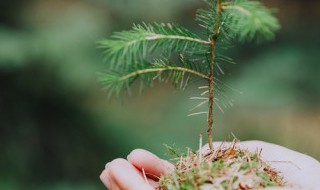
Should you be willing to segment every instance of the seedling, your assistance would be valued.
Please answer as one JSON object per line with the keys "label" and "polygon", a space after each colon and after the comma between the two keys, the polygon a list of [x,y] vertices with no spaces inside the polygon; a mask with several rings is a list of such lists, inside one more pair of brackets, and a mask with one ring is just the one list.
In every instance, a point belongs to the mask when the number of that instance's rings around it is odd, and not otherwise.
{"label": "seedling", "polygon": [[[194,107],[194,111],[202,106],[207,105],[207,111],[194,113],[190,115],[195,115],[204,113],[207,114],[207,140],[210,150],[210,155],[214,153],[213,140],[214,106],[220,107],[216,94],[219,93],[217,75],[222,72],[221,65],[233,62],[232,59],[220,53],[222,49],[228,48],[233,42],[243,42],[254,41],[259,42],[273,39],[276,31],[280,28],[278,21],[272,14],[273,10],[263,6],[260,2],[247,0],[202,0],[207,4],[207,8],[198,10],[196,14],[196,20],[203,29],[204,38],[183,27],[176,24],[169,23],[135,24],[131,30],[114,33],[110,39],[103,40],[100,44],[104,51],[108,65],[108,71],[100,76],[100,80],[108,91],[110,96],[114,94],[119,95],[121,91],[125,89],[130,93],[130,86],[136,81],[140,81],[140,86],[142,90],[145,85],[151,85],[154,81],[165,82],[171,81],[176,87],[184,89],[192,79],[201,79],[205,81],[207,85],[201,88],[205,90],[200,97],[195,97],[204,101]],[[242,158],[242,160],[252,161],[252,155],[248,156],[246,152],[232,152],[227,155],[234,157]],[[209,159],[201,158],[204,160],[210,160],[210,164],[206,168],[217,167],[214,162],[225,159],[229,156],[220,156]],[[189,162],[193,162],[195,158],[199,159],[200,154],[193,155],[189,154],[185,159]],[[260,169],[265,165],[259,162],[256,166]],[[181,169],[177,168],[177,177],[181,176]],[[225,187],[230,187],[230,184],[219,184]],[[191,188],[175,188],[178,189],[193,189]],[[223,167],[231,167],[222,164]],[[167,189],[176,189],[172,188],[167,186]],[[201,162],[199,166],[204,167]],[[230,181],[237,181],[235,178]],[[173,181],[178,180],[173,177]],[[251,166],[247,168],[253,169]]]}

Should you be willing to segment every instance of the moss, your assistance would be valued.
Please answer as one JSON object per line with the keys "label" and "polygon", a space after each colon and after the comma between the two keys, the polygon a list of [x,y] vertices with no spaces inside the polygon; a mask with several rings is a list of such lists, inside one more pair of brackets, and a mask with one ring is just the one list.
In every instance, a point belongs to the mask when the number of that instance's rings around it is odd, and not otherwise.
{"label": "moss", "polygon": [[218,149],[204,155],[203,153],[188,151],[187,155],[180,157],[178,162],[176,163],[174,172],[160,178],[159,185],[161,186],[157,189],[164,190],[211,190],[215,189],[232,190],[241,190],[254,189],[267,187],[284,186],[281,175],[278,172],[261,159],[259,152],[252,153],[247,150],[237,148],[235,141],[231,146],[222,146]]}

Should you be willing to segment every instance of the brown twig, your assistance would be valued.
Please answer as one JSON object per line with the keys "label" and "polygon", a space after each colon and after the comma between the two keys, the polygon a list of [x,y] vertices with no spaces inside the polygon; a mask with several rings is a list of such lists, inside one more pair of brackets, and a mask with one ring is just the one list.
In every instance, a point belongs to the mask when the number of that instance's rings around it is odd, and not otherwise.
{"label": "brown twig", "polygon": [[215,90],[214,81],[214,70],[215,52],[216,43],[218,38],[219,26],[220,13],[222,10],[222,0],[218,0],[217,4],[216,13],[216,21],[215,26],[212,37],[211,44],[211,60],[209,68],[208,79],[209,94],[208,99],[209,97],[209,101],[208,120],[207,118],[208,126],[207,132],[208,136],[208,143],[211,151],[213,151],[214,150],[213,145],[213,137],[212,133],[213,123],[213,117],[214,97],[214,88]]}

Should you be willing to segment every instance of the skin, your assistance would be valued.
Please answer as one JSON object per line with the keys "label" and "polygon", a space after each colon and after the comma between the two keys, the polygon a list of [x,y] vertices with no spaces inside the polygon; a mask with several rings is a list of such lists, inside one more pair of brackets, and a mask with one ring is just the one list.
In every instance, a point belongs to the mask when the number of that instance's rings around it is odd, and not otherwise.
{"label": "skin", "polygon": [[[137,149],[130,153],[126,159],[119,158],[112,161],[107,164],[105,170],[100,174],[100,179],[109,190],[154,190],[157,185],[157,180],[159,176],[167,173],[173,171],[173,165],[168,162],[145,150]],[[282,173],[287,183],[286,187],[278,188],[266,188],[269,190],[295,190],[299,189],[308,190],[315,190],[320,189],[320,163],[312,157],[294,151],[281,146],[260,141],[246,141],[238,144],[240,147],[249,149],[250,151],[254,151],[262,149],[261,155],[265,162],[269,162],[271,165]],[[201,151],[205,152],[209,150],[209,146],[205,145]],[[222,142],[215,142],[213,147],[219,147]],[[147,180],[144,176],[143,173],[147,174]]]}

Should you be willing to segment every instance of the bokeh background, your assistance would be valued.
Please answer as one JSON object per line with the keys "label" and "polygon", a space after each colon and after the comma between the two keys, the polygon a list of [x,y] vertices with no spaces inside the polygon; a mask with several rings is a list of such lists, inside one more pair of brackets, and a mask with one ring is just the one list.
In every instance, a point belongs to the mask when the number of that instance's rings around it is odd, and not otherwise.
{"label": "bokeh background", "polygon": [[[195,9],[205,6],[200,0],[32,0],[0,0],[0,190],[7,190],[100,190],[105,189],[99,181],[98,177],[106,162],[117,157],[124,157],[134,148],[146,148],[165,158],[164,144],[174,144],[183,151],[185,147],[197,148],[200,133],[205,132],[205,116],[187,117],[188,111],[195,103],[188,98],[198,94],[197,84],[192,85],[184,92],[180,92],[165,84],[157,84],[140,95],[108,101],[106,93],[97,82],[97,72],[103,71],[105,67],[101,50],[97,48],[97,41],[109,36],[114,31],[129,29],[133,22],[177,22],[186,27],[192,28],[196,32],[200,32],[194,20]],[[241,93],[231,90],[226,92],[229,97],[234,100],[234,106],[225,110],[224,115],[216,109],[216,119],[215,140],[232,140],[232,133],[242,140],[256,139],[276,143],[307,154],[320,160],[320,24],[320,1],[307,0],[267,0],[265,4],[279,9],[277,16],[280,20],[282,27],[274,41],[259,45],[251,44],[238,44],[228,52],[228,56],[234,58],[238,64],[226,67],[226,75],[222,77],[224,82]]]}

